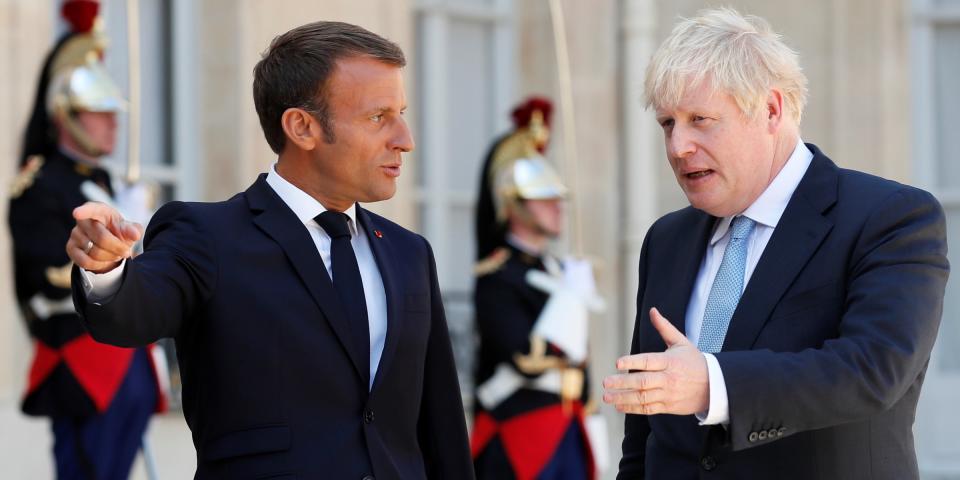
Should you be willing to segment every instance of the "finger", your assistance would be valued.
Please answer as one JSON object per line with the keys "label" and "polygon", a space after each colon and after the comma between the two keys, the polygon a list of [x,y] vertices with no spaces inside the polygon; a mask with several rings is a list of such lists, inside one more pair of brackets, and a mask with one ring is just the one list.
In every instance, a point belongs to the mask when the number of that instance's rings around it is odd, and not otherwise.
{"label": "finger", "polygon": [[97,220],[79,220],[76,225],[88,239],[94,242],[95,246],[112,254],[123,257],[128,256],[131,248],[132,244],[119,238],[106,228],[104,224]]}
{"label": "finger", "polygon": [[85,256],[95,261],[117,261],[119,257],[95,246],[94,242],[85,235],[80,228],[76,227],[71,230],[71,234],[67,244],[67,250],[69,254],[71,249],[78,249],[83,252]]}
{"label": "finger", "polygon": [[662,338],[665,342],[668,348],[678,344],[685,344],[690,342],[672,323],[660,314],[656,308],[651,308],[649,313],[651,322]]}
{"label": "finger", "polygon": [[95,244],[88,250],[84,247],[85,252],[88,257],[95,261],[102,262],[117,262],[127,257],[114,254],[98,247]]}
{"label": "finger", "polygon": [[605,378],[603,384],[604,389],[619,390],[642,390],[662,388],[666,385],[666,374],[659,372],[644,372],[640,373],[633,373],[612,375]]}
{"label": "finger", "polygon": [[666,399],[666,391],[663,389],[652,389],[650,390],[632,390],[610,391],[604,392],[603,399],[604,402],[616,406],[635,406],[658,402],[663,403]]}
{"label": "finger", "polygon": [[135,243],[142,238],[144,231],[144,227],[138,223],[121,220],[117,226],[115,234],[119,234],[118,237],[127,242],[131,243]]}
{"label": "finger", "polygon": [[668,366],[668,358],[662,353],[645,353],[621,357],[617,362],[617,369],[624,371],[660,371],[665,370]]}
{"label": "finger", "polygon": [[617,406],[617,410],[623,413],[645,415],[652,415],[666,413],[666,407],[664,403],[657,402],[641,405],[623,405]]}
{"label": "finger", "polygon": [[87,202],[73,210],[73,217],[77,220],[96,220],[105,224],[114,218],[122,218],[117,210],[103,203],[97,202]]}
{"label": "finger", "polygon": [[111,270],[119,265],[119,261],[101,261],[91,258],[84,250],[81,246],[76,245],[71,242],[68,244],[67,251],[68,255],[78,267],[84,270],[96,273],[103,273]]}

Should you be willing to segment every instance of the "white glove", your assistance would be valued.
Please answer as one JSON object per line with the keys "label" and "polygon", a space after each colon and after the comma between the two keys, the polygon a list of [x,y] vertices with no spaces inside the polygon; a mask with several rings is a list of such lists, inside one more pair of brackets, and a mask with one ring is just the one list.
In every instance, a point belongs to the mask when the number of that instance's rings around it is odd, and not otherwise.
{"label": "white glove", "polygon": [[115,196],[118,209],[127,220],[139,223],[142,225],[147,225],[152,215],[155,204],[155,192],[153,186],[142,182],[138,182],[132,184],[122,183],[116,190]]}
{"label": "white glove", "polygon": [[579,363],[587,359],[589,311],[598,312],[605,308],[605,303],[596,293],[591,264],[587,260],[569,259],[563,261],[564,270],[562,277],[555,277],[538,270],[529,270],[526,276],[527,282],[532,286],[550,294],[549,298],[534,326],[532,334],[540,336],[563,351],[571,362]]}

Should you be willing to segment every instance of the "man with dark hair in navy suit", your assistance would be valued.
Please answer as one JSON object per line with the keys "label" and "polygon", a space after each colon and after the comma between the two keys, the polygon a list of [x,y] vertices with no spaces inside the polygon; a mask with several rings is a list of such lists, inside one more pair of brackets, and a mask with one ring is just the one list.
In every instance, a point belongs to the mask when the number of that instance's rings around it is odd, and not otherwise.
{"label": "man with dark hair in navy suit", "polygon": [[415,147],[403,115],[406,107],[402,75],[404,55],[395,44],[357,26],[336,22],[315,22],[278,36],[254,70],[254,101],[266,139],[280,159],[245,192],[219,203],[169,203],[155,215],[145,235],[144,252],[134,259],[128,254],[140,231],[103,204],[85,204],[73,213],[78,222],[66,249],[79,268],[74,270],[73,287],[77,308],[94,339],[118,345],[142,345],[162,337],[175,337],[182,375],[184,412],[197,450],[197,478],[469,479],[473,477],[462,405],[431,247],[423,238],[359,207],[358,202],[380,201],[394,196],[403,154]]}
{"label": "man with dark hair in navy suit", "polygon": [[838,167],[815,146],[800,141],[800,120],[806,97],[806,81],[796,56],[763,19],[717,8],[680,22],[653,57],[647,70],[646,95],[662,127],[668,161],[691,206],[660,218],[648,231],[640,257],[636,323],[631,355],[618,360],[617,368],[628,372],[606,378],[604,400],[627,414],[619,479],[775,478],[786,479],[902,480],[919,478],[912,428],[920,390],[941,317],[948,268],[944,212],[927,191]]}

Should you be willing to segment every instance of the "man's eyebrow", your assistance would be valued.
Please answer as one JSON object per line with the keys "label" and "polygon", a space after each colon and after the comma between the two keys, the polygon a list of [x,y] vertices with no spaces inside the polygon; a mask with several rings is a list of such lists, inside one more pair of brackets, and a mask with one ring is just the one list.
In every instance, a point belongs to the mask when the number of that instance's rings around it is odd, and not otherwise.
{"label": "man's eyebrow", "polygon": [[369,113],[388,113],[396,111],[402,112],[407,110],[408,106],[404,105],[398,109],[396,109],[390,106],[382,105],[384,106],[376,106],[369,109]]}

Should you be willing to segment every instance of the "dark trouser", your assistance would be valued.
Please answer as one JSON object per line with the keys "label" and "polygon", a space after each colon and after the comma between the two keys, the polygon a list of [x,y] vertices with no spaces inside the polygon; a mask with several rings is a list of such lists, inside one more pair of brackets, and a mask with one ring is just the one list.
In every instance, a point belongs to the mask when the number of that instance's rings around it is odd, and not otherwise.
{"label": "dark trouser", "polygon": [[586,455],[587,446],[577,422],[572,422],[551,459],[536,479],[541,480],[586,480],[588,471]]}
{"label": "dark trouser", "polygon": [[53,448],[58,480],[126,480],[150,418],[156,407],[157,402],[155,381],[146,350],[141,348],[135,352],[128,372],[107,411],[100,415],[84,418],[55,417],[51,423],[55,439]]}

